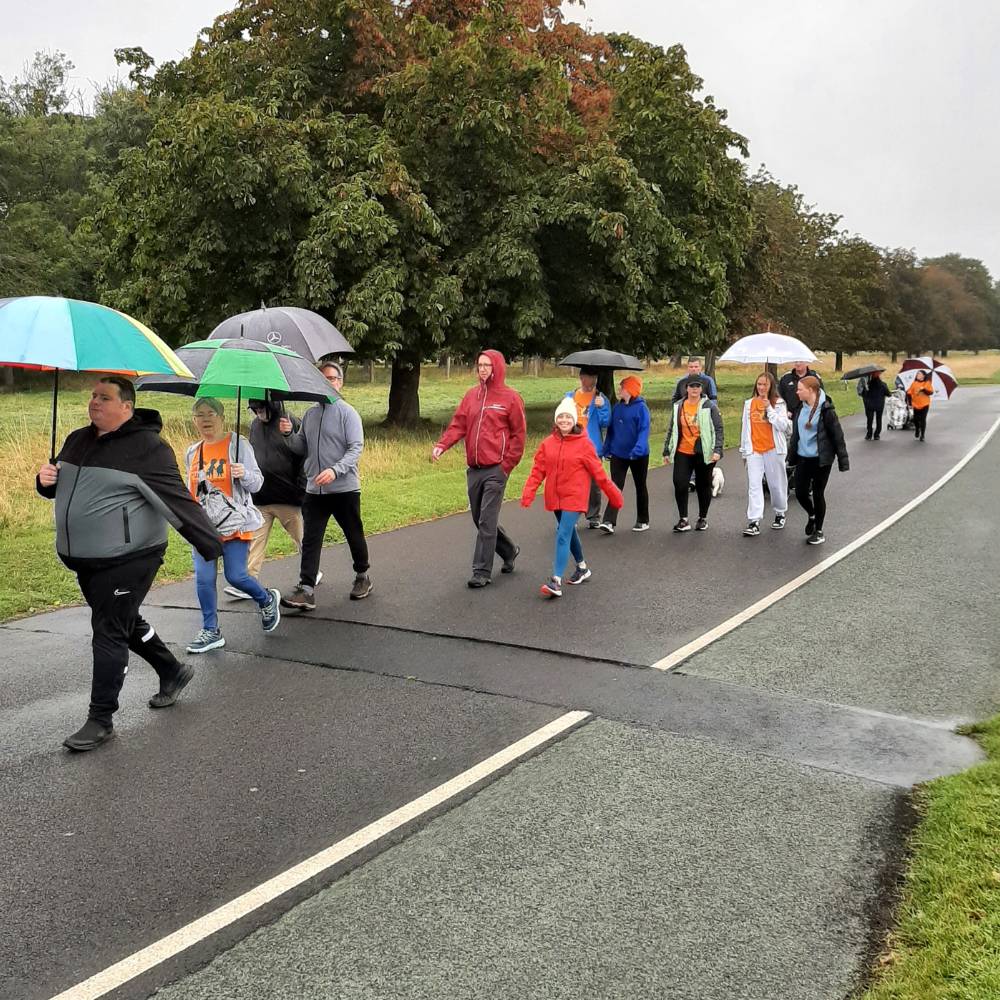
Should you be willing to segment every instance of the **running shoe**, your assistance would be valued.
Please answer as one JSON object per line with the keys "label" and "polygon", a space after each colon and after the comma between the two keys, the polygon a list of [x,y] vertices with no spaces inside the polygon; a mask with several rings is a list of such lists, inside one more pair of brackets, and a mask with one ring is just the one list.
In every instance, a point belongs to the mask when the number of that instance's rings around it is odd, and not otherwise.
{"label": "running shoe", "polygon": [[755,537],[760,535],[759,521],[752,520],[748,522],[747,526],[743,531],[743,535],[749,537]]}
{"label": "running shoe", "polygon": [[785,514],[775,514],[774,520],[772,523],[771,528],[775,530],[782,530],[785,526]]}
{"label": "running shoe", "polygon": [[225,646],[225,639],[220,630],[216,629],[202,629],[188,645],[186,649],[188,653],[198,654],[207,652]]}
{"label": "running shoe", "polygon": [[273,632],[277,627],[280,621],[280,607],[281,593],[276,589],[267,589],[270,596],[268,604],[260,608],[261,620],[262,628],[265,633]]}
{"label": "running shoe", "polygon": [[570,585],[576,585],[581,584],[592,577],[592,571],[588,568],[583,568],[577,567],[573,574],[565,582]]}
{"label": "running shoe", "polygon": [[561,581],[554,577],[540,587],[540,592],[543,597],[550,598],[558,598],[562,596],[562,590]]}
{"label": "running shoe", "polygon": [[673,527],[673,532],[686,532],[692,530],[692,527],[687,518],[681,518]]}

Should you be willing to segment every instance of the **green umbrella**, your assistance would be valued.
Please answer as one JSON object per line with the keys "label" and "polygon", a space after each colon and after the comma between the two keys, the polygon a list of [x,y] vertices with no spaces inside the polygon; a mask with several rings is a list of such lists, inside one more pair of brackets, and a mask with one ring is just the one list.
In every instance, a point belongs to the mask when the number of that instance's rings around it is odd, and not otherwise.
{"label": "green umbrella", "polygon": [[242,397],[268,399],[334,402],[341,398],[311,363],[296,353],[285,348],[240,338],[224,340],[208,340],[188,344],[178,350],[177,355],[194,374],[194,380],[168,376],[149,376],[138,379],[135,386],[139,389],[179,393],[184,395],[235,398],[237,402],[237,449],[240,430]]}

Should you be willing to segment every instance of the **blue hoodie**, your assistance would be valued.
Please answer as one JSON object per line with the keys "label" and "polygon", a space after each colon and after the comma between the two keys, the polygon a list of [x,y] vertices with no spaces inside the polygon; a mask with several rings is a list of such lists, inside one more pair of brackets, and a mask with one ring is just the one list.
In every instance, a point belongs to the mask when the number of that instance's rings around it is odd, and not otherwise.
{"label": "blue hoodie", "polygon": [[614,406],[611,412],[610,424],[601,454],[604,457],[613,456],[627,461],[649,455],[650,412],[644,399],[640,396],[632,399],[628,402],[619,401]]}
{"label": "blue hoodie", "polygon": [[817,439],[821,408],[826,397],[825,393],[821,388],[811,427],[806,426],[809,420],[811,408],[804,403],[799,408],[797,417],[798,433],[797,451],[799,456],[806,458],[818,458],[818,444]]}

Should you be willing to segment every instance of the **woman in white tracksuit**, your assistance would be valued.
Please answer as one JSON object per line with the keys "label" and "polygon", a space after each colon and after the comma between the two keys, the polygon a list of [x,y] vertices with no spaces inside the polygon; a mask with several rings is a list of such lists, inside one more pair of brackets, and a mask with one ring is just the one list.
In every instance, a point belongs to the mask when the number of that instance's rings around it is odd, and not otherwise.
{"label": "woman in white tracksuit", "polygon": [[767,371],[756,378],[753,396],[744,403],[740,451],[746,463],[749,495],[747,513],[748,523],[742,534],[752,537],[760,534],[760,521],[764,512],[763,480],[766,475],[774,513],[773,529],[784,528],[788,502],[788,490],[785,457],[792,426],[785,403],[779,395],[775,378]]}

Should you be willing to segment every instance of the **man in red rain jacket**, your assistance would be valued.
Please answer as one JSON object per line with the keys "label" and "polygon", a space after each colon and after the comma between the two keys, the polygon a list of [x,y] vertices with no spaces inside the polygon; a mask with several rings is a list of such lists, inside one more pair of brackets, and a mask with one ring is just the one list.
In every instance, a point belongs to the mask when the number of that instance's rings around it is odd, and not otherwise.
{"label": "man in red rain jacket", "polygon": [[508,477],[523,455],[526,425],[523,401],[519,394],[505,384],[506,363],[502,353],[485,349],[477,358],[479,384],[466,393],[444,433],[432,450],[431,460],[436,462],[445,450],[465,438],[468,492],[472,517],[479,531],[473,558],[473,574],[468,583],[469,588],[483,588],[491,582],[495,554],[503,560],[502,573],[512,573],[519,549],[499,524],[500,510]]}

